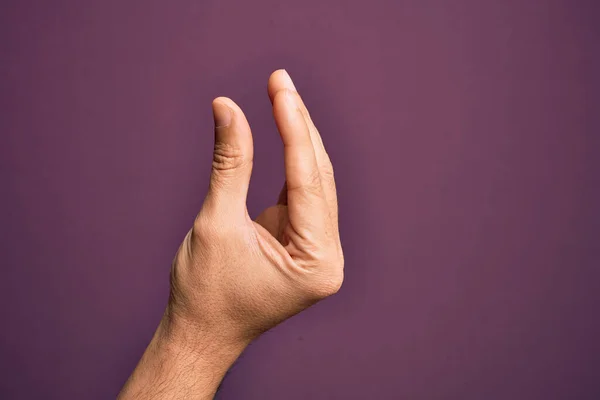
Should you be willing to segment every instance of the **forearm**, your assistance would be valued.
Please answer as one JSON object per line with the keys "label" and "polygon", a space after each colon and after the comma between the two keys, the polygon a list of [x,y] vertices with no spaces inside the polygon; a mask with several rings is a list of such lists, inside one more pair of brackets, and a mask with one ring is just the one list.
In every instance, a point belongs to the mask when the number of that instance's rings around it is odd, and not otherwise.
{"label": "forearm", "polygon": [[165,316],[161,322],[155,334],[134,371],[118,396],[118,400],[149,399],[212,399],[216,392],[225,374],[246,347],[246,343],[230,342],[225,342],[217,336],[191,327]]}

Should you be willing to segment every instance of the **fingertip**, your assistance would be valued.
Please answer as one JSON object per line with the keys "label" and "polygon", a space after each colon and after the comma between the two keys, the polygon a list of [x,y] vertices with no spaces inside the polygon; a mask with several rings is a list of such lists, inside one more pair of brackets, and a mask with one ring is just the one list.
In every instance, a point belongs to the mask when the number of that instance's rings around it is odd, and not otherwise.
{"label": "fingertip", "polygon": [[274,113],[279,106],[279,102],[280,104],[282,99],[283,100],[285,93],[281,90],[275,92],[270,95],[271,99],[271,102],[273,106]]}
{"label": "fingertip", "polygon": [[282,68],[281,68],[272,72],[269,78],[269,83],[270,83],[277,79],[279,75],[283,73],[286,70]]}
{"label": "fingertip", "polygon": [[282,69],[278,69],[271,73],[268,80],[267,89],[268,95],[271,102],[272,103],[273,103],[275,96],[277,92],[277,84],[278,76],[281,70]]}
{"label": "fingertip", "polygon": [[288,72],[284,69],[278,71],[278,72],[281,77],[283,86],[287,89],[291,91],[297,92],[296,86],[295,85],[291,77]]}
{"label": "fingertip", "polygon": [[227,97],[221,96],[215,98],[212,102],[213,106],[216,104],[223,105],[228,107],[232,109],[234,112],[236,107],[237,109],[237,106],[235,102],[231,99]]}
{"label": "fingertip", "polygon": [[212,106],[213,110],[214,124],[216,128],[226,127],[230,125],[234,115],[235,114],[233,110],[227,103],[229,102],[222,100],[226,98],[218,98],[212,101]]}
{"label": "fingertip", "polygon": [[232,100],[226,97],[217,97],[212,102],[214,122],[215,132],[215,137],[217,142],[227,143],[239,145],[250,148],[252,147],[252,136],[250,127],[246,117],[242,109]]}
{"label": "fingertip", "polygon": [[280,91],[286,89],[293,91],[297,91],[297,90],[288,72],[284,69],[278,69],[273,72],[270,76],[268,82],[268,92],[271,102],[273,102],[276,94]]}
{"label": "fingertip", "polygon": [[281,118],[291,121],[296,120],[296,113],[298,110],[298,104],[296,98],[295,92],[288,89],[281,89],[275,93],[273,101],[273,110],[274,116],[277,120]]}

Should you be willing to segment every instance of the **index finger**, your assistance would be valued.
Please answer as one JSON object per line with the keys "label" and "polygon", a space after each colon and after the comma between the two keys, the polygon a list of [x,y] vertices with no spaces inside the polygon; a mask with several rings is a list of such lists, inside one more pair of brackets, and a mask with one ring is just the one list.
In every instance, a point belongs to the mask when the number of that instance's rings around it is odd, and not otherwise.
{"label": "index finger", "polygon": [[318,165],[309,129],[303,116],[296,98],[292,91],[285,89],[276,93],[273,100],[273,110],[275,121],[284,145],[284,157],[287,188],[287,196],[289,220],[293,227],[300,235],[304,231],[311,231],[315,229],[324,232],[326,217],[326,203]]}
{"label": "index finger", "polygon": [[[338,227],[338,210],[337,193],[334,175],[333,166],[325,148],[320,134],[314,123],[304,102],[287,71],[280,69],[271,74],[268,81],[267,90],[272,104],[275,96],[281,89],[288,89],[295,93],[299,108],[308,127],[314,149],[318,167],[320,172],[322,184],[326,200],[328,204],[334,226]],[[285,185],[278,201],[286,200]]]}

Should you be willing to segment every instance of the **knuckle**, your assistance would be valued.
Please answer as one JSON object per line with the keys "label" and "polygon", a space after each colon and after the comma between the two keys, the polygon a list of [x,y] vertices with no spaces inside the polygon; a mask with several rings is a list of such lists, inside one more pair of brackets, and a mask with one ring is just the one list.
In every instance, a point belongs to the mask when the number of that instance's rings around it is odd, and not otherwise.
{"label": "knuckle", "polygon": [[292,186],[288,184],[287,189],[288,193],[293,192],[297,192],[301,194],[316,195],[321,194],[321,177],[320,173],[317,169],[316,171],[312,171],[303,179],[302,183],[296,186]]}
{"label": "knuckle", "polygon": [[215,171],[225,171],[238,168],[244,165],[247,161],[243,151],[240,147],[225,143],[216,143],[214,147],[212,166]]}
{"label": "knuckle", "polygon": [[343,259],[337,257],[334,259],[328,258],[327,260],[321,257],[321,260],[316,267],[324,269],[310,290],[312,295],[313,296],[318,299],[322,299],[335,294],[341,289],[344,279]]}
{"label": "knuckle", "polygon": [[340,270],[331,275],[324,279],[319,283],[315,289],[317,297],[321,298],[325,298],[338,293],[341,288],[343,283],[344,277],[343,271]]}
{"label": "knuckle", "polygon": [[336,256],[332,264],[336,271],[344,271],[344,256],[341,247],[337,247]]}

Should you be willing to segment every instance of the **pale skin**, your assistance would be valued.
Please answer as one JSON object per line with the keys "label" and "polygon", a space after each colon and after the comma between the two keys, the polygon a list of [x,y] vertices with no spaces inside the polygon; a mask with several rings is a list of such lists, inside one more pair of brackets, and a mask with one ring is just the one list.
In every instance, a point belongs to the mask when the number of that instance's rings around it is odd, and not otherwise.
{"label": "pale skin", "polygon": [[333,169],[320,135],[286,70],[278,70],[271,75],[268,82],[268,92],[273,108],[273,115],[284,146],[285,175],[286,181],[275,205],[266,209],[253,221],[247,212],[246,201],[252,168],[253,152],[252,132],[242,110],[229,98],[219,97],[212,102],[215,122],[215,146],[209,190],[198,215],[175,256],[171,271],[171,293],[164,315],[147,349],[119,395],[119,400],[140,399],[212,399],[226,372],[248,345],[262,333],[324,298],[336,293],[342,285],[344,261],[338,228],[338,209]]}

